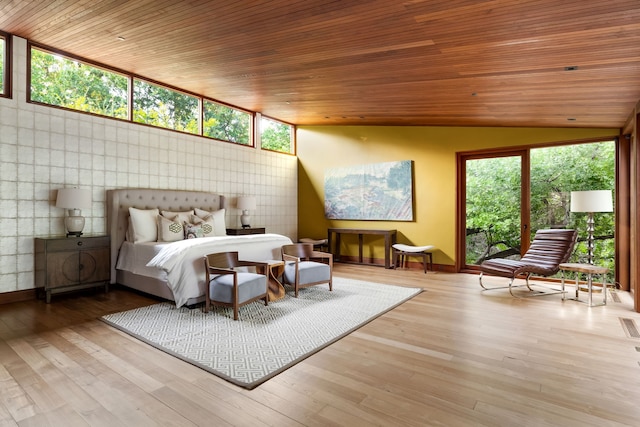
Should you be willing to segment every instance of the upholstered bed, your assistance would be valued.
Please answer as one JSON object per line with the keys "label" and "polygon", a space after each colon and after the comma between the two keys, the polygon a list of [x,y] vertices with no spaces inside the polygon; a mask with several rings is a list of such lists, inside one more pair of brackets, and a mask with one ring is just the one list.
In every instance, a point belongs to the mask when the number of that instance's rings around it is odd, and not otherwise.
{"label": "upholstered bed", "polygon": [[[224,196],[203,192],[149,189],[118,189],[107,191],[107,227],[111,240],[111,283],[116,283],[169,300],[175,301],[178,306],[195,304],[204,300],[205,285],[203,256],[208,253],[237,250],[241,258],[252,260],[280,259],[280,247],[291,242],[288,237],[276,234],[236,236],[227,236],[224,221],[224,209],[225,201]],[[136,240],[131,230],[132,220],[136,220],[137,212],[150,212],[152,217],[155,209],[160,213],[168,211],[177,213],[188,211],[217,212],[222,214],[222,224],[215,222],[216,235],[194,239],[182,239],[173,242]],[[158,218],[158,232],[160,225],[164,218]]]}

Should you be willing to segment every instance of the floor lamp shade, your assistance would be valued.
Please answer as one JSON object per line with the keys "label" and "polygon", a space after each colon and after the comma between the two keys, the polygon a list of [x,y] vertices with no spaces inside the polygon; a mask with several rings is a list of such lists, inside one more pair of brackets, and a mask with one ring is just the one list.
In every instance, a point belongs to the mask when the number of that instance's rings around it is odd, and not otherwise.
{"label": "floor lamp shade", "polygon": [[68,215],[65,220],[65,224],[67,231],[67,236],[80,236],[84,227],[85,219],[81,214],[81,209],[87,209],[91,207],[92,200],[91,197],[91,191],[86,189],[72,188],[58,189],[56,203],[56,207],[63,208],[68,210]]}
{"label": "floor lamp shade", "polygon": [[240,196],[237,200],[237,208],[242,210],[242,214],[240,218],[242,227],[246,228],[250,227],[250,216],[249,211],[256,209],[256,198],[252,196]]}
{"label": "floor lamp shade", "polygon": [[571,212],[613,212],[612,194],[611,190],[591,190],[587,191],[571,191],[571,201],[570,208]]}
{"label": "floor lamp shade", "polygon": [[572,191],[570,207],[571,212],[583,212],[588,213],[587,224],[587,235],[588,263],[593,265],[594,239],[594,212],[613,212],[613,207],[612,194],[611,190],[590,190],[588,191]]}

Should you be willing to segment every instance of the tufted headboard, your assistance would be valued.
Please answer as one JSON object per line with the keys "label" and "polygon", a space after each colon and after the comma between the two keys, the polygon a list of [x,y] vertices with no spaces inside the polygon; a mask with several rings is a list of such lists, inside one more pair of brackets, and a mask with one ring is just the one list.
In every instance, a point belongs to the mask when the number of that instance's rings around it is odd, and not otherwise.
{"label": "tufted headboard", "polygon": [[205,192],[174,190],[150,189],[116,189],[107,191],[107,231],[111,239],[111,283],[116,283],[116,263],[119,249],[124,241],[128,226],[129,213],[128,208],[149,209],[157,208],[161,210],[182,211],[197,208],[210,211],[220,210],[224,207],[224,196]]}

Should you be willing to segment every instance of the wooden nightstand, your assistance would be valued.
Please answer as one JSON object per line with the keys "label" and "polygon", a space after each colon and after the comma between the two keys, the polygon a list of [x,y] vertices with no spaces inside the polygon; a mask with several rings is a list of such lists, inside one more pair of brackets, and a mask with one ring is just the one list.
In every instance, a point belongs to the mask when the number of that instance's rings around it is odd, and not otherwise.
{"label": "wooden nightstand", "polygon": [[107,293],[110,279],[110,236],[91,236],[89,237],[63,237],[35,238],[35,284],[37,288],[44,288],[46,295],[46,302],[50,303],[52,294],[94,287],[104,286]]}
{"label": "wooden nightstand", "polygon": [[261,228],[227,228],[226,231],[227,235],[240,235],[261,234],[265,234],[265,228],[263,227]]}

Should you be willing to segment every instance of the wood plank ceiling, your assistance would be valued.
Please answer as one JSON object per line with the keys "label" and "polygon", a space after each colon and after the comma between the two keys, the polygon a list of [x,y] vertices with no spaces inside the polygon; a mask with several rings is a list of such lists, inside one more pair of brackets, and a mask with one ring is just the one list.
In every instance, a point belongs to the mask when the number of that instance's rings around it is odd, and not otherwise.
{"label": "wood plank ceiling", "polygon": [[[404,0],[273,0],[269,1],[83,0],[0,0],[0,29],[23,38],[199,94],[295,124],[304,125],[418,125],[572,127],[623,127],[640,97],[640,2],[636,0]],[[565,67],[578,67],[573,71],[565,71]]]}

